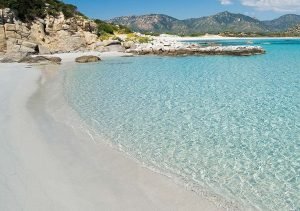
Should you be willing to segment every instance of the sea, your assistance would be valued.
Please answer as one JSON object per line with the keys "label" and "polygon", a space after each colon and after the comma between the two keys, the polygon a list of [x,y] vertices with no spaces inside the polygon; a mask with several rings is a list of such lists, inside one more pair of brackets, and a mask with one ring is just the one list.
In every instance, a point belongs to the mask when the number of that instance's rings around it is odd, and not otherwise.
{"label": "sea", "polygon": [[117,147],[142,164],[162,174],[169,176],[186,187],[208,198],[225,203],[237,204],[243,210],[300,210],[300,39],[286,39],[241,39],[205,41],[193,41],[205,45],[257,45],[266,49],[266,54],[251,56],[185,56],[179,57],[157,56],[118,57],[104,59],[100,62],[73,66],[71,70],[64,70],[64,96],[68,103],[79,115],[82,121],[106,141]]}

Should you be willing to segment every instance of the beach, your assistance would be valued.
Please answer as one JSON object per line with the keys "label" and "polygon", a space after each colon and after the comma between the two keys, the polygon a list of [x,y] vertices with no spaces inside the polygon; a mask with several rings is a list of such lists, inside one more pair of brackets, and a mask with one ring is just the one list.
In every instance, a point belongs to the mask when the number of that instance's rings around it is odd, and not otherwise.
{"label": "beach", "polygon": [[[78,130],[74,126],[76,117],[68,118],[71,109],[55,101],[55,96],[60,93],[45,91],[45,87],[50,86],[49,81],[54,80],[60,67],[55,65],[46,65],[29,66],[25,64],[0,64],[0,82],[1,86],[0,95],[1,102],[0,133],[1,131],[0,148],[0,210],[113,210],[222,210],[213,203],[175,183],[169,178],[148,169],[133,160],[128,158],[125,154],[111,147],[103,142],[94,142],[91,135]],[[82,53],[60,55],[63,60],[63,65],[74,65],[74,58]],[[63,112],[66,118],[55,118],[51,112],[56,110],[58,115]],[[101,55],[102,59],[112,55]]]}

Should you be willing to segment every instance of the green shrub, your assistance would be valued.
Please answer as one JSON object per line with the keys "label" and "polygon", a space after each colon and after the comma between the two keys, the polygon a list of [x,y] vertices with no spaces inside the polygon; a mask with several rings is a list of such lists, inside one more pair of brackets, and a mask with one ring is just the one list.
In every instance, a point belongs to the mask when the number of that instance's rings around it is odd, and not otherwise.
{"label": "green shrub", "polygon": [[126,42],[127,41],[131,41],[141,43],[149,43],[151,40],[152,39],[146,36],[138,36],[137,34],[131,33],[129,34],[127,34]]}
{"label": "green shrub", "polygon": [[149,43],[151,40],[147,37],[138,37],[137,41],[140,43]]}
{"label": "green shrub", "polygon": [[117,32],[119,28],[116,25],[108,23],[98,19],[95,19],[94,21],[97,25],[97,30],[98,36],[99,36],[103,34],[109,34],[113,35],[115,31],[116,32]]}
{"label": "green shrub", "polygon": [[102,33],[99,37],[101,41],[112,39],[113,39],[114,35],[106,33]]}
{"label": "green shrub", "polygon": [[131,31],[128,27],[122,25],[118,25],[119,28],[118,33],[123,34],[128,34],[132,33],[132,29]]}
{"label": "green shrub", "polygon": [[45,15],[45,2],[42,0],[0,0],[0,5],[2,8],[7,7],[16,10],[20,19],[25,21],[29,20],[33,20],[36,17],[44,17]]}
{"label": "green shrub", "polygon": [[100,34],[105,34],[105,33],[113,35],[114,33],[125,34],[132,33],[132,31],[127,27],[120,25],[116,25],[112,23],[108,23],[98,19],[96,19],[93,21],[97,24],[97,28],[98,36],[102,35]]}

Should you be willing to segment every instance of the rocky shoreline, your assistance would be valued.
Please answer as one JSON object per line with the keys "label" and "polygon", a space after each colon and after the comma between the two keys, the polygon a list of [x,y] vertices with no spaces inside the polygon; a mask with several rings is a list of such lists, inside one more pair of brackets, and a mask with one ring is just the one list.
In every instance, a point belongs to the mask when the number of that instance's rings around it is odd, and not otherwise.
{"label": "rocky shoreline", "polygon": [[71,18],[67,18],[61,13],[56,17],[49,15],[42,19],[37,18],[30,23],[25,23],[18,19],[17,12],[7,8],[5,9],[0,9],[0,58],[0,62],[8,63],[9,62],[18,62],[31,55],[48,55],[58,53],[83,52],[89,52],[93,51],[100,52],[124,52],[139,55],[146,55],[151,54],[173,56],[196,55],[225,55],[246,56],[264,54],[265,50],[258,46],[202,46],[198,44],[177,41],[170,35],[162,35],[157,37],[145,35],[139,33],[125,34],[116,34],[113,39],[105,40],[100,40],[97,30],[97,26],[94,21],[81,16],[75,16]]}
{"label": "rocky shoreline", "polygon": [[6,7],[5,9],[0,9],[0,55],[5,63],[10,62],[17,62],[30,55],[46,55],[58,53],[83,52],[88,51],[96,51],[100,52],[109,51],[124,51],[125,49],[118,40],[111,40],[101,41],[97,32],[97,26],[95,22],[82,16],[75,15],[74,17],[66,18],[62,12],[56,17],[49,15],[42,19],[38,18],[29,23],[22,22],[18,17],[18,12]]}
{"label": "rocky shoreline", "polygon": [[198,44],[166,40],[164,40],[157,38],[159,39],[155,39],[150,43],[140,44],[135,47],[137,48],[125,50],[126,52],[138,55],[160,55],[173,56],[202,55],[226,55],[241,56],[245,56],[258,55],[266,53],[266,52],[262,47],[258,46],[202,46]]}

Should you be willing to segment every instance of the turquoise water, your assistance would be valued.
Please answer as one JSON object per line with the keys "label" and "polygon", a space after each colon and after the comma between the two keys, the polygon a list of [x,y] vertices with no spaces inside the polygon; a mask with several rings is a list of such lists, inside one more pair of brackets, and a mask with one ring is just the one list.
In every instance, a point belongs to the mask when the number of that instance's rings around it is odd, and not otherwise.
{"label": "turquoise water", "polygon": [[[79,113],[83,120],[95,128],[97,132],[139,160],[149,165],[182,178],[188,183],[198,186],[231,200],[235,200],[253,208],[264,210],[300,210],[300,44],[300,40],[285,41],[281,40],[254,40],[268,51],[266,55],[246,57],[220,56],[188,57],[159,57],[153,56],[107,59],[98,64],[78,65],[75,70],[66,71],[65,82],[65,93],[71,106]],[[242,44],[246,41],[229,41],[233,44]],[[226,46],[227,41],[221,43]]]}

